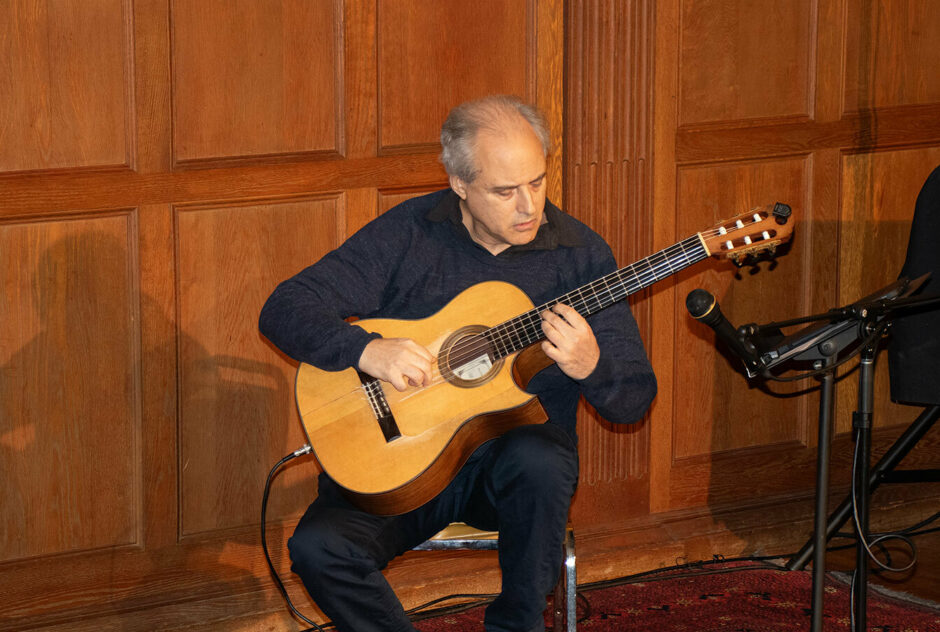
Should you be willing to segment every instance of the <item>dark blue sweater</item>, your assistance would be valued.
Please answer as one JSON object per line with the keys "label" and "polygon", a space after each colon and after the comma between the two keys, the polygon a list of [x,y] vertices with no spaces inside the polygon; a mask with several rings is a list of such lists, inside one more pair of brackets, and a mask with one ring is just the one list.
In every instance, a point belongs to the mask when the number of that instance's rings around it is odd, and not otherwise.
{"label": "dark blue sweater", "polygon": [[[348,317],[369,318],[420,319],[433,315],[469,286],[491,280],[510,282],[523,290],[539,306],[617,269],[609,246],[593,231],[548,202],[545,222],[534,241],[493,255],[473,241],[461,222],[457,196],[449,189],[406,201],[378,217],[312,266],[280,284],[263,307],[259,325],[262,333],[290,357],[328,371],[355,367],[366,344],[375,336],[345,321]],[[600,346],[600,360],[594,372],[582,381],[571,380],[555,364],[535,375],[526,390],[539,396],[551,422],[563,426],[576,441],[575,416],[580,394],[610,422],[627,423],[641,419],[656,393],[656,382],[627,302],[621,301],[588,318]]]}

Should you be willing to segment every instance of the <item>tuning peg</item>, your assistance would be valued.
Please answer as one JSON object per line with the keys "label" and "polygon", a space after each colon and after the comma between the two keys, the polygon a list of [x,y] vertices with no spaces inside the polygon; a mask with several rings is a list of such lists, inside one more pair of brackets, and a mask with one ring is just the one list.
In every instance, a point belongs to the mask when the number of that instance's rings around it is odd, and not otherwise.
{"label": "tuning peg", "polygon": [[792,213],[792,208],[788,205],[783,203],[777,202],[774,206],[772,213],[775,218],[775,220],[778,225],[782,225],[786,224]]}

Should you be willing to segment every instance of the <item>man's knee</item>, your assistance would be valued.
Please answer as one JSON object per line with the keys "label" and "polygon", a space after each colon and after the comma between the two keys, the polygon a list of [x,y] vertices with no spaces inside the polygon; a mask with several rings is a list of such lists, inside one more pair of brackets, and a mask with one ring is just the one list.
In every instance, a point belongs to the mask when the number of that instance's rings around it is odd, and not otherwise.
{"label": "man's knee", "polygon": [[573,488],[577,481],[578,473],[578,461],[576,447],[563,429],[549,424],[537,424],[517,428],[503,435],[500,457],[500,467],[505,468],[503,473],[515,479],[524,479],[529,485],[553,488]]}
{"label": "man's knee", "polygon": [[361,577],[368,572],[370,564],[363,552],[357,552],[355,545],[338,530],[327,528],[317,522],[304,520],[298,526],[293,535],[288,541],[288,548],[292,565],[292,571],[300,577],[312,596],[323,588],[335,583],[341,576],[347,576],[351,573]]}

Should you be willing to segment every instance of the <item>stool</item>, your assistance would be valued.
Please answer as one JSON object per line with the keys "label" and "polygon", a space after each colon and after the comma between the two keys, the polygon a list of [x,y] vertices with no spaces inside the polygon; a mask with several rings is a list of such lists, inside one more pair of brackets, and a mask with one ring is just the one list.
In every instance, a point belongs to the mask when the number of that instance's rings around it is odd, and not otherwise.
{"label": "stool", "polygon": [[[576,632],[576,608],[577,586],[575,546],[573,527],[569,524],[566,529],[564,544],[564,560],[560,576],[554,590],[553,609],[554,631]],[[414,550],[496,550],[498,546],[498,532],[478,530],[463,523],[456,522],[451,524],[432,538],[415,547]]]}

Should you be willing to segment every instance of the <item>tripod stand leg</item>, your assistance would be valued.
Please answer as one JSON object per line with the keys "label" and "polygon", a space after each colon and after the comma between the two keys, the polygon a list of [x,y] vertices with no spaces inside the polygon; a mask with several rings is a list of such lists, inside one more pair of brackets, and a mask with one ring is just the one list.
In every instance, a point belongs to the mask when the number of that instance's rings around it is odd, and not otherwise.
{"label": "tripod stand leg", "polygon": [[[940,416],[940,406],[932,406],[923,411],[891,446],[872,469],[869,478],[869,488],[872,493],[880,484],[885,473],[892,471],[930,429]],[[851,516],[852,510],[851,496],[847,496],[828,519],[828,526],[826,530],[826,541],[839,530]],[[805,567],[813,555],[815,539],[810,538],[802,548],[787,561],[786,567],[791,570],[799,570]]]}
{"label": "tripod stand leg", "polygon": [[817,458],[816,502],[814,528],[815,551],[813,557],[812,586],[812,596],[811,607],[812,611],[811,632],[822,632],[823,614],[823,603],[825,571],[826,517],[828,501],[829,469],[831,438],[834,383],[834,370],[823,373],[820,399]]}
{"label": "tripod stand leg", "polygon": [[856,508],[856,532],[858,539],[856,545],[856,567],[854,587],[854,610],[856,629],[866,630],[866,612],[869,563],[865,542],[868,536],[869,525],[870,470],[871,436],[874,394],[874,367],[876,352],[875,345],[867,345],[863,351],[859,367],[858,409],[853,417],[853,424],[856,434],[857,462],[853,473]]}

